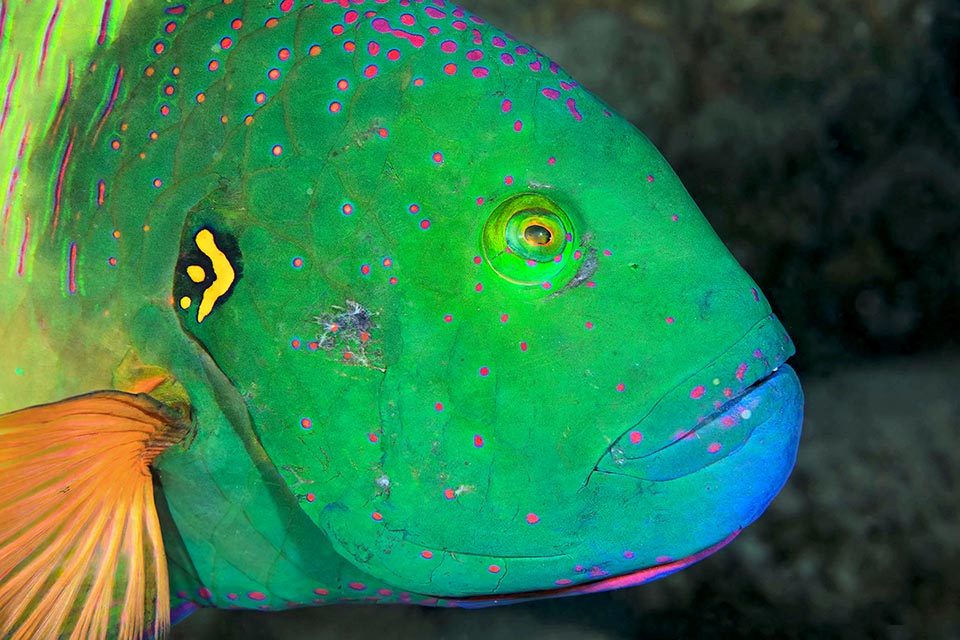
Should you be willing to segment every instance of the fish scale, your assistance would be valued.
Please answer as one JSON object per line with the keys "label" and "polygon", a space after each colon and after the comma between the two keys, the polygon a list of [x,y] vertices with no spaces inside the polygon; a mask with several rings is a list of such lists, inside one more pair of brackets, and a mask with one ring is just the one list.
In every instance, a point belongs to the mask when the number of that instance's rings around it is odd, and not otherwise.
{"label": "fish scale", "polygon": [[[9,329],[0,347],[0,457],[8,437],[46,406],[78,397],[161,405],[149,413],[165,445],[150,456],[164,545],[152,563],[169,568],[169,587],[157,578],[157,612],[169,590],[174,621],[198,606],[269,609],[363,600],[469,607],[630,586],[671,573],[721,548],[766,508],[792,468],[800,430],[803,395],[787,360],[794,347],[761,292],[722,245],[670,167],[648,140],[536,50],[447,1],[236,2],[98,6],[94,43],[68,40],[57,24],[28,14],[52,34],[61,84],[30,97],[20,88],[7,90],[16,110],[5,121],[24,128],[25,153],[0,167],[11,175],[0,247],[0,321]],[[0,585],[0,630],[13,619],[14,597]],[[25,496],[0,492],[0,509],[16,510]],[[46,127],[31,120],[43,102],[55,107]],[[16,8],[4,38],[28,22]],[[5,57],[0,70],[13,76],[22,67]]]}

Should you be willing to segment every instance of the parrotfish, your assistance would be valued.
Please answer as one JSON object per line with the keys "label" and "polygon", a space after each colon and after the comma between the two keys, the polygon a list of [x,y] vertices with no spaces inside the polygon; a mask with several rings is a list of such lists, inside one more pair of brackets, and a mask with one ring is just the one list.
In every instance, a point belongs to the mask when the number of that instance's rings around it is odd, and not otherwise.
{"label": "parrotfish", "polygon": [[644,136],[541,53],[445,0],[296,0],[246,1],[0,0],[0,637],[154,638],[198,606],[271,610],[352,601],[475,607],[633,586],[677,571],[723,547],[766,509],[787,479],[795,460],[802,424],[802,388],[786,361],[795,348],[764,296],[719,239],[666,161]]}

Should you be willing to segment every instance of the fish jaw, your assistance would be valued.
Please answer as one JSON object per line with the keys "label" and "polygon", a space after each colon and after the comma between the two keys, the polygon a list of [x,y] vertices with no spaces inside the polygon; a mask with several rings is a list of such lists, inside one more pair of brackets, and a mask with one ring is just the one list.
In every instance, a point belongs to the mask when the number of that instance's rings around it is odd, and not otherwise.
{"label": "fish jaw", "polygon": [[597,472],[627,475],[642,480],[664,482],[692,474],[736,452],[749,440],[756,429],[770,421],[781,428],[799,432],[802,420],[802,391],[795,373],[784,361],[795,352],[792,343],[777,318],[771,314],[759,320],[736,342],[708,364],[687,377],[664,395],[651,410],[614,442],[595,467]]}
{"label": "fish jaw", "polygon": [[670,575],[702,560],[728,545],[741,533],[742,529],[737,529],[721,541],[689,556],[676,560],[672,560],[619,575],[581,584],[569,586],[562,586],[552,589],[494,596],[480,596],[446,600],[445,605],[469,609],[477,609],[544,599],[589,594],[637,586]]}
{"label": "fish jaw", "polygon": [[[649,517],[647,524],[663,527],[662,536],[710,539],[712,535],[717,540],[679,559],[663,557],[661,562],[579,584],[567,584],[561,580],[556,588],[516,593],[447,599],[446,605],[474,609],[551,598],[588,594],[636,586],[670,575],[704,559],[728,545],[751,523],[763,513],[783,486],[794,466],[803,417],[803,397],[798,378],[790,365],[783,364],[753,384],[709,420],[702,422],[694,431],[698,439],[706,441],[712,432],[734,428],[723,424],[724,418],[747,411],[756,411],[759,416],[738,445],[727,455],[677,477],[655,481],[666,498],[671,482],[684,485],[677,490],[688,498],[694,495],[703,495],[702,509],[688,520],[671,522],[659,517]],[[672,458],[683,459],[688,451],[677,445],[691,440],[682,439],[640,459],[629,472],[619,473],[621,479],[629,483],[637,476],[664,475]],[[613,480],[618,474],[597,470],[607,480]]]}

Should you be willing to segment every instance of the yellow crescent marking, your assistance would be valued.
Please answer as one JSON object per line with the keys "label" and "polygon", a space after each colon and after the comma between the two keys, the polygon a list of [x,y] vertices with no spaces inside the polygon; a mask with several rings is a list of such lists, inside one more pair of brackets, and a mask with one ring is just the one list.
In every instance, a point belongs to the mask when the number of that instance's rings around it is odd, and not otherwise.
{"label": "yellow crescent marking", "polygon": [[196,265],[191,265],[187,267],[187,273],[188,275],[194,283],[201,283],[206,278],[206,274],[204,269],[200,266]]}
{"label": "yellow crescent marking", "polygon": [[195,242],[199,250],[211,260],[215,277],[214,281],[203,293],[197,316],[197,322],[201,323],[211,312],[216,301],[229,290],[235,279],[236,274],[226,255],[217,246],[213,234],[207,229],[200,229],[195,238]]}

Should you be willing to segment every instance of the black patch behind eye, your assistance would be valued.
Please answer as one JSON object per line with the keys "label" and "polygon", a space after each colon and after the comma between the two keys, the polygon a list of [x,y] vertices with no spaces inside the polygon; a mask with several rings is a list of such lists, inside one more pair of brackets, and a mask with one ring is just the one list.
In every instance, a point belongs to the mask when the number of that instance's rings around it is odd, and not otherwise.
{"label": "black patch behind eye", "polygon": [[[243,276],[242,254],[236,237],[231,233],[215,230],[207,226],[200,226],[185,232],[182,238],[174,275],[173,292],[175,303],[183,310],[198,309],[195,316],[198,322],[202,322],[210,313],[224,303],[231,297],[237,283]],[[225,279],[226,291],[212,299],[208,292],[216,283]],[[212,301],[212,306],[203,313],[199,310],[206,296]]]}

